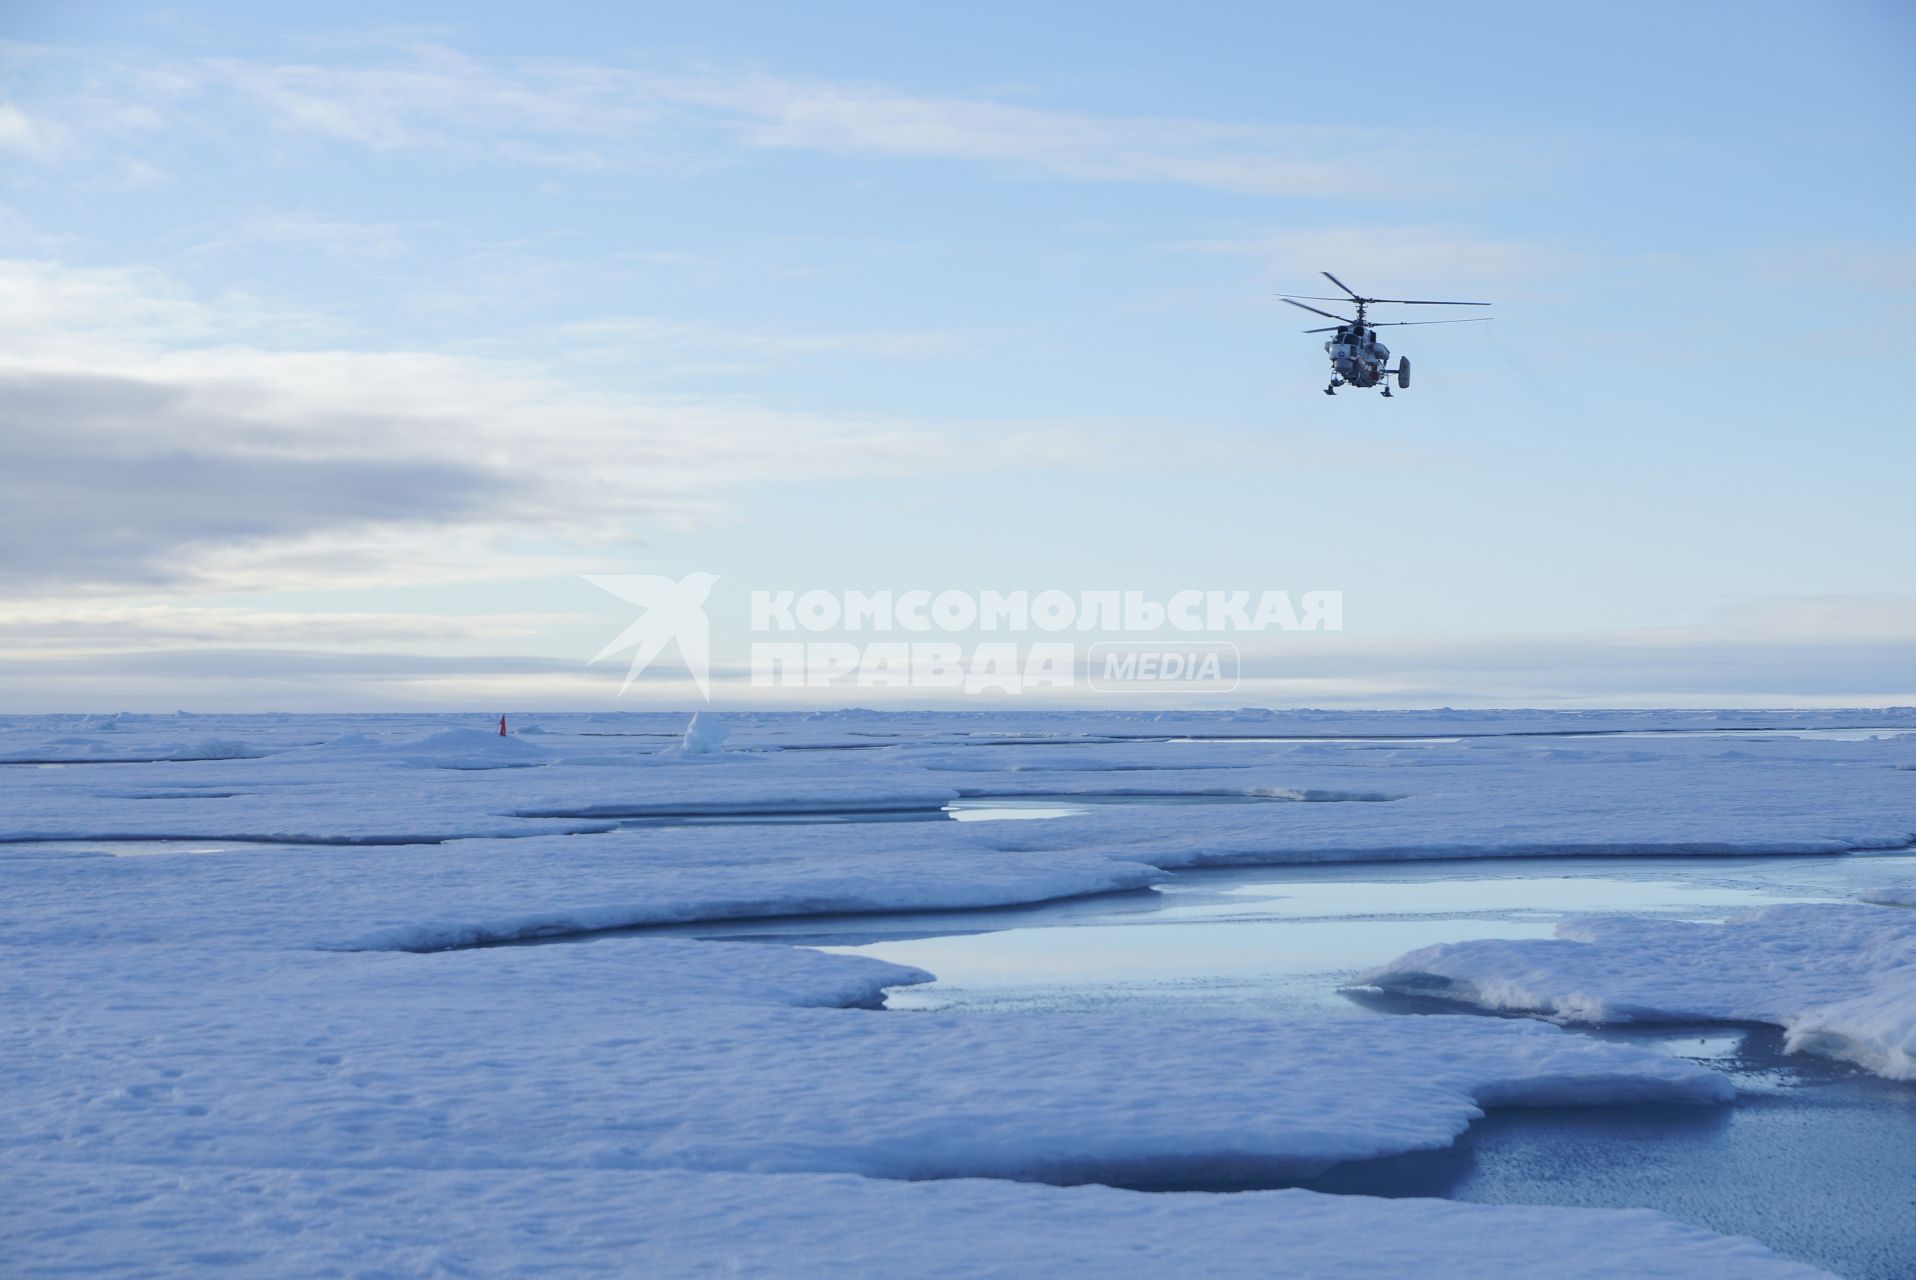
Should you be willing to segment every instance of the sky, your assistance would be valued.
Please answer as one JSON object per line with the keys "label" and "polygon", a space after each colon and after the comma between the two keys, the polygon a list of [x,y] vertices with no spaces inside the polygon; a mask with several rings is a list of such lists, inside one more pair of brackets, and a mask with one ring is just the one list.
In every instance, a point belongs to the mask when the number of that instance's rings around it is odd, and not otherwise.
{"label": "sky", "polygon": [[[1916,11],[1901,2],[1684,6],[1156,4],[171,4],[1,2],[0,36],[0,711],[621,708],[703,704],[675,649],[620,692],[630,653],[590,662],[639,612],[584,575],[709,575],[714,706],[983,705],[998,691],[755,687],[748,678],[751,591],[1341,592],[1342,630],[1237,636],[1242,670],[1227,690],[1025,691],[1029,705],[1875,705],[1916,702],[1916,416],[1909,407],[1916,294]],[[1493,322],[1383,331],[1416,368],[1409,390],[1326,395],[1322,338],[1277,293],[1331,293],[1324,269],[1372,295],[1493,300]]]}

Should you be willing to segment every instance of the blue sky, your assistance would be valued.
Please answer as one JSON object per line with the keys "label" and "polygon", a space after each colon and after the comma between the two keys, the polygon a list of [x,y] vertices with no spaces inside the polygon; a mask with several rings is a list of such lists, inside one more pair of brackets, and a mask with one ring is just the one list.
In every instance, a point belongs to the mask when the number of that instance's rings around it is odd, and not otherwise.
{"label": "blue sky", "polygon": [[[1916,701],[1916,467],[1907,398],[1916,312],[1916,17],[1903,5],[12,5],[0,16],[0,320],[6,431],[16,463],[0,481],[10,607],[0,613],[0,697],[13,709],[445,705],[609,706],[684,701],[684,682],[656,679],[613,704],[617,673],[585,662],[631,611],[580,573],[717,573],[715,658],[740,656],[724,625],[750,588],[1336,589],[1344,593],[1346,631],[1260,654],[1239,703],[1761,703]],[[1413,388],[1390,401],[1318,394],[1326,375],[1319,339],[1272,295],[1321,291],[1324,268],[1373,293],[1495,299],[1496,321],[1396,331]]]}

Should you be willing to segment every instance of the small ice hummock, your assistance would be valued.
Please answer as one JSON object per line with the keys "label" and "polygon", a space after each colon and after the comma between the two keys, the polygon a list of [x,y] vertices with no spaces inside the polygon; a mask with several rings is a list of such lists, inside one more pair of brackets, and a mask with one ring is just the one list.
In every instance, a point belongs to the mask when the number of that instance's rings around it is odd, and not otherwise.
{"label": "small ice hummock", "polygon": [[1359,976],[1355,985],[1456,1000],[1491,1009],[1530,1012],[1586,1023],[1738,1021],[1773,1024],[1786,1031],[1786,1049],[1849,1060],[1888,1078],[1916,1080],[1916,914],[1901,906],[1852,903],[1783,904],[1716,923],[1630,917],[1588,917],[1563,921],[1554,939],[1480,940],[1424,947]]}
{"label": "small ice hummock", "polygon": [[683,756],[715,755],[723,753],[728,735],[726,725],[710,712],[695,712],[689,721],[679,742],[668,748],[664,754]]}
{"label": "small ice hummock", "polygon": [[1860,901],[1880,905],[1916,908],[1916,881],[1902,881],[1881,886],[1867,890],[1858,895]]}

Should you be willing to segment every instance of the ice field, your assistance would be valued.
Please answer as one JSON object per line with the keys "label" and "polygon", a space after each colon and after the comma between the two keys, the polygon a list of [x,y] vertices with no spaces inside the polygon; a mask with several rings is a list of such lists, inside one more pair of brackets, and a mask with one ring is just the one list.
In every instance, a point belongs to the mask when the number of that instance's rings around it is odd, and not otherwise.
{"label": "ice field", "polygon": [[[1812,1078],[1863,1093],[1889,1179],[1916,1141],[1916,711],[1778,712],[736,715],[513,715],[506,738],[484,716],[17,717],[0,721],[0,987],[9,1033],[0,1049],[0,1269],[10,1274],[1025,1274],[1038,1269],[1322,1275],[1891,1275],[1916,1269],[1891,1225],[1844,1242],[1687,1212],[1682,1195],[1545,1204],[1494,1155],[1527,1115],[1600,1148],[1608,1124],[1639,1154],[1763,1107]],[[1415,1172],[1467,1148],[1481,1167],[1472,1191]],[[1771,1046],[1759,1072],[1711,1038]]]}

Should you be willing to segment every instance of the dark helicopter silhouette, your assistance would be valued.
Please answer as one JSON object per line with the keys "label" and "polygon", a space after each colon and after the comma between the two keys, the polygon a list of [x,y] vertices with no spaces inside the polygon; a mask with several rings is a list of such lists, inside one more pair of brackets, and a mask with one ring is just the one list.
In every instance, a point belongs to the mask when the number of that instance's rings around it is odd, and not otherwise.
{"label": "dark helicopter silhouette", "polygon": [[[1366,309],[1373,304],[1487,306],[1491,303],[1376,298],[1360,296],[1329,272],[1321,273],[1349,297],[1342,298],[1301,295],[1279,295],[1286,303],[1341,322],[1337,325],[1303,331],[1307,333],[1333,332],[1333,337],[1324,344],[1333,366],[1333,375],[1324,393],[1331,396],[1344,384],[1366,389],[1383,383],[1383,397],[1392,395],[1387,379],[1394,375],[1400,389],[1409,387],[1410,361],[1400,356],[1396,368],[1386,367],[1391,351],[1377,339],[1374,329],[1380,325],[1367,320]],[[1355,302],[1356,317],[1344,317],[1306,304],[1298,298],[1314,301]],[[1385,326],[1474,322],[1486,321],[1489,317],[1476,317],[1469,320],[1382,322]]]}

